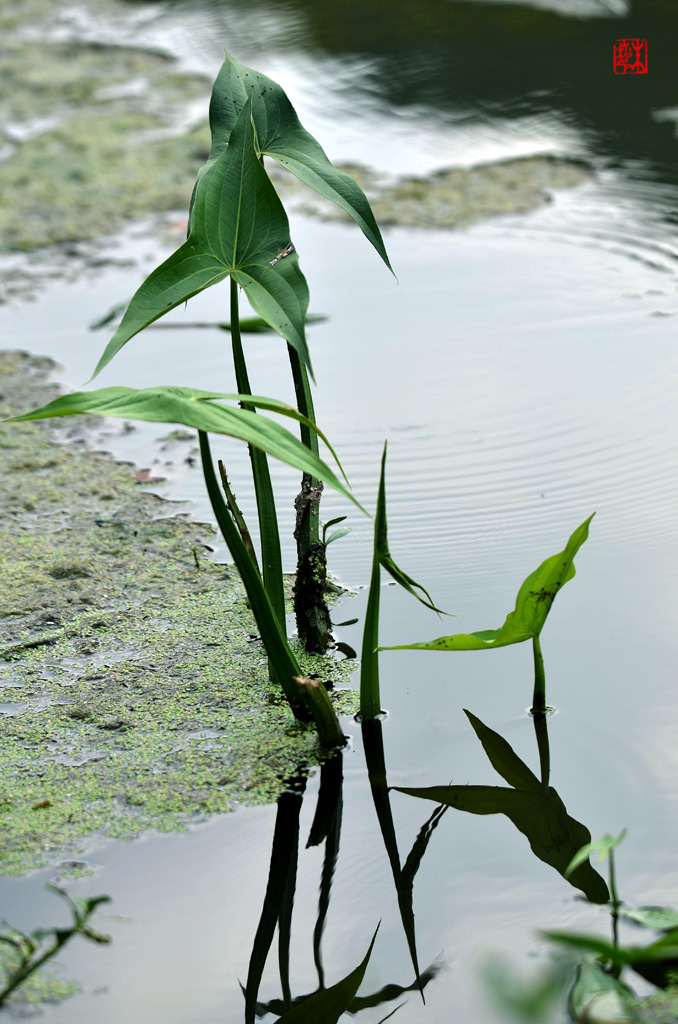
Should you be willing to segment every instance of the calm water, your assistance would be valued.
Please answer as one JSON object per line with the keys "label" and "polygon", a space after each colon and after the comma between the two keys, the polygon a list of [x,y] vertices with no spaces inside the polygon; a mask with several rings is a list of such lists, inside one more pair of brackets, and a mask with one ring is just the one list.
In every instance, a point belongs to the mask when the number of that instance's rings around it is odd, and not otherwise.
{"label": "calm water", "polygon": [[[54,14],[54,33],[163,47],[189,67],[215,75],[224,49],[284,83],[303,120],[335,160],[361,161],[385,171],[410,173],[524,153],[547,152],[587,159],[597,170],[596,180],[528,216],[508,217],[457,233],[392,228],[384,236],[399,283],[393,280],[356,229],[293,217],[292,232],[311,291],[311,309],[330,318],[310,331],[319,421],[337,448],[359,498],[373,505],[383,439],[389,439],[388,494],[391,545],[395,558],[457,617],[449,628],[394,587],[383,590],[382,644],[400,643],[501,625],[523,577],[562,545],[575,526],[596,510],[590,539],[577,558],[578,577],[561,594],[543,637],[550,699],[559,710],[550,720],[552,780],[569,812],[597,836],[630,828],[619,856],[619,887],[630,903],[678,904],[678,845],[675,662],[677,593],[675,353],[678,182],[675,176],[677,97],[671,49],[678,22],[671,3],[545,0],[532,4],[466,2],[383,3],[222,3],[215,2],[62,8]],[[209,1024],[243,1020],[243,984],[266,887],[276,808],[243,809],[184,834],[101,846],[90,854],[97,875],[68,886],[73,893],[108,892],[115,900],[111,949],[72,947],[61,959],[85,993],[44,1015],[53,1022],[114,1024],[126,1018],[161,1024]],[[479,816],[448,810],[435,831],[414,883],[419,963],[443,965],[421,999],[414,993],[360,1012],[356,1019],[375,1024],[406,998],[397,1019],[412,1024],[460,1020],[489,1024],[501,1018],[483,997],[480,966],[492,954],[502,954],[522,974],[544,949],[537,928],[607,929],[602,912],[577,900],[575,890],[531,853],[525,837],[502,815]],[[531,695],[531,656],[527,645],[482,655],[403,652],[382,654],[382,697],[390,713],[383,730],[389,785],[500,784],[461,708],[503,735],[535,772],[539,764],[532,722],[525,714]],[[360,728],[347,721],[341,840],[322,948],[328,985],[359,963],[379,919],[382,923],[361,995],[414,981],[389,865],[371,799]],[[105,338],[86,326],[138,287],[139,273],[117,268],[93,282],[55,286],[35,304],[0,309],[3,338],[64,363],[66,383],[78,387],[89,376]],[[233,387],[225,335],[159,329],[134,340],[100,377],[100,385],[176,383]],[[311,779],[301,806],[299,866],[291,943],[291,992],[298,996],[318,986],[312,943],[324,849],[305,848],[319,785]],[[158,428],[116,434],[110,447],[143,465],[172,458],[167,495],[195,500],[195,515],[209,519],[199,471],[158,450]],[[354,533],[330,548],[334,573],[357,593],[341,607],[339,618],[362,617],[371,556],[371,526],[350,515]],[[52,904],[41,888],[50,873],[2,883],[3,915],[28,927],[52,919]],[[274,337],[247,342],[254,391],[285,398],[282,348]],[[611,43],[620,36],[644,36],[649,44],[650,74],[619,79],[611,71]],[[393,793],[391,801],[402,860],[434,805]],[[174,319],[225,320],[226,293],[212,289]],[[151,237],[136,229],[115,241],[115,252],[162,257]],[[281,998],[275,951],[259,989],[262,1002]],[[282,509],[289,508],[298,484],[295,473],[275,468]],[[246,471],[246,455],[223,442],[232,479]],[[337,631],[341,639],[359,648],[361,624]],[[345,504],[328,494],[324,518],[347,513]]]}

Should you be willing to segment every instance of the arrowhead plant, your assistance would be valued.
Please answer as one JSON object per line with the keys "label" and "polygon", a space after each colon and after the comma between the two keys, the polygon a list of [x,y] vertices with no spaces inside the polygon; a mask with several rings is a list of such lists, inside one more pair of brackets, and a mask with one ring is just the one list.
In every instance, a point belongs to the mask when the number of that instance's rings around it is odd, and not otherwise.
{"label": "arrowhead plant", "polygon": [[[366,197],[353,179],[333,166],[316,140],[304,129],[282,87],[265,76],[227,57],[214,85],[210,107],[211,149],[207,162],[199,172],[190,201],[187,240],[142,282],[94,370],[95,377],[134,336],[203,290],[230,277],[230,327],[237,396],[168,386],[143,389],[111,388],[68,395],[21,418],[32,419],[88,412],[188,425],[198,429],[206,484],[214,513],[245,583],[269,659],[270,677],[280,683],[297,716],[314,718],[325,743],[343,741],[326,692],[299,686],[294,677],[304,678],[286,639],[282,563],[276,508],[266,452],[302,470],[302,494],[313,493],[314,500],[296,508],[299,567],[305,559],[324,557],[326,545],[319,540],[318,502],[323,481],[353,499],[346,485],[320,457],[309,379],[313,374],[305,332],[309,292],[290,233],[287,215],[264,166],[263,156],[268,155],[322,195],[343,207],[355,220],[390,270],[382,238]],[[252,394],[241,337],[238,293],[241,289],[259,317],[286,341],[299,410]],[[241,515],[217,485],[209,447],[208,431],[239,437],[249,444],[261,539],[261,573],[242,540],[242,532],[248,533]],[[261,408],[297,419],[301,440],[257,411]],[[325,650],[328,636],[317,637],[310,628],[305,637],[308,650]],[[222,398],[237,399],[239,408],[218,403]],[[311,621],[322,621],[323,615],[312,614]]]}

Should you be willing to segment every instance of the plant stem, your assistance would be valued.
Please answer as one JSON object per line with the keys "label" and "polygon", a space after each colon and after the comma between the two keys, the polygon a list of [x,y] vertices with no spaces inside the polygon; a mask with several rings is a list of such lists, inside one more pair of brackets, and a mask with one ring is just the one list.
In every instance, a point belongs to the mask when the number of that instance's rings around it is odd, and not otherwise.
{"label": "plant stem", "polygon": [[550,777],[550,749],[549,745],[547,717],[544,713],[533,713],[533,718],[539,753],[542,788],[545,794],[548,790]]}
{"label": "plant stem", "polygon": [[614,857],[614,850],[610,848],[609,855],[609,886],[612,899],[612,939],[614,948],[618,948],[618,921],[620,902],[617,894]]}
{"label": "plant stem", "polygon": [[[326,573],[326,549],[319,537],[319,506],[323,483],[308,474],[303,474],[301,490],[294,503],[297,514],[294,536],[297,542],[297,577],[295,589],[295,613],[299,635],[304,640],[307,651],[326,652],[330,638],[330,618],[325,597]],[[306,367],[293,347],[288,343],[287,347],[293,377],[298,411],[314,422],[315,418],[312,395]],[[315,454],[319,454],[318,435],[305,424],[300,424],[301,442]]]}
{"label": "plant stem", "polygon": [[[249,449],[251,461],[260,531],[264,585],[279,623],[285,630],[285,606],[282,571],[282,559],[274,496],[267,459],[264,452],[250,445]],[[237,389],[240,394],[252,395],[243,351],[239,323],[238,290],[237,282],[231,276],[230,288],[231,337]],[[245,402],[241,402],[241,407],[255,412],[254,407]]]}
{"label": "plant stem", "polygon": [[236,502],[236,498],[230,487],[224,465],[222,461],[218,459],[218,465],[223,489],[226,499],[227,505],[239,530],[242,539],[258,571],[259,569],[255,551],[250,534],[243,516]]}
{"label": "plant stem", "polygon": [[301,720],[314,719],[320,740],[325,746],[343,746],[345,741],[335,712],[326,689],[322,684],[299,685],[294,678],[302,678],[301,670],[291,650],[266,590],[227,507],[214,470],[208,436],[204,431],[198,431],[203,472],[214,515],[245,587],[253,614],[272,668],[296,717]]}
{"label": "plant stem", "polygon": [[374,551],[372,572],[365,615],[361,656],[360,683],[360,714],[363,721],[377,717],[381,713],[379,679],[379,655],[376,649],[378,645],[378,632],[380,608],[380,563],[377,550]]}
{"label": "plant stem", "polygon": [[545,693],[545,680],[544,663],[538,634],[533,637],[533,647],[535,674],[535,678],[533,696],[533,703],[530,710],[533,715],[540,714],[545,714],[546,710]]}

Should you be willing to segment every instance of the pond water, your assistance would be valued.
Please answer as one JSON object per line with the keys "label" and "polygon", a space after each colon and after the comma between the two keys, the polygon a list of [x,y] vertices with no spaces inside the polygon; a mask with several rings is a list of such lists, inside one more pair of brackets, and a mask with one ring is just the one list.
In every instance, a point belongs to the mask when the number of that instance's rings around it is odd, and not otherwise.
{"label": "pond water", "polygon": [[[678,561],[675,388],[677,288],[676,83],[671,64],[678,14],[663,0],[542,0],[529,5],[473,2],[377,3],[168,2],[60,7],[53,32],[166,49],[192,69],[215,75],[224,49],[279,81],[332,158],[410,174],[529,153],[564,155],[589,162],[596,178],[530,214],[510,215],[457,232],[393,227],[384,232],[397,283],[355,228],[292,215],[292,233],[311,292],[311,310],[328,318],[308,331],[317,380],[316,411],[362,503],[374,507],[382,442],[389,440],[387,487],[391,550],[400,565],[458,618],[439,620],[394,586],[383,586],[381,640],[386,646],[501,625],[521,581],[595,510],[590,539],[577,556],[578,574],[559,597],[543,635],[550,703],[551,780],[570,814],[597,836],[630,829],[618,856],[620,891],[630,904],[678,903],[676,624]],[[79,1024],[137,1019],[153,1024],[202,1024],[243,1020],[243,985],[266,890],[276,815],[286,814],[292,853],[299,809],[300,840],[288,981],[293,998],[318,987],[312,940],[327,844],[305,848],[319,786],[318,775],[276,807],[242,809],[181,834],[99,845],[87,858],[96,874],[67,884],[73,894],[107,892],[114,898],[110,948],[72,944],[60,959],[84,992],[44,1011],[46,1020]],[[525,975],[548,956],[538,928],[608,932],[604,911],[583,902],[557,872],[533,855],[526,839],[503,814],[479,815],[448,809],[432,834],[413,886],[420,968],[436,965],[423,1002],[413,991],[363,1007],[355,1019],[376,1024],[403,1001],[397,1020],[441,1024],[453,1018],[484,1024],[502,1019],[485,995],[482,964],[497,956]],[[540,762],[529,707],[532,682],[531,653],[524,645],[488,653],[385,652],[381,657],[385,757],[389,786],[500,785],[462,708],[502,735],[536,773]],[[340,840],[322,946],[327,985],[356,968],[382,921],[360,995],[414,982],[388,856],[373,802],[360,726],[347,720]],[[65,385],[77,389],[89,376],[107,335],[87,326],[139,286],[139,267],[105,267],[96,279],[53,284],[33,303],[0,307],[4,343],[52,356],[65,366]],[[98,379],[100,386],[168,383],[233,389],[226,334],[158,327],[130,343]],[[116,454],[162,471],[168,497],[192,500],[197,518],[210,520],[199,470],[185,461],[191,450],[161,451],[156,427],[126,432],[113,425],[105,442]],[[334,618],[360,620],[337,630],[338,638],[359,649],[371,557],[371,524],[349,511],[353,533],[330,547],[331,569],[350,591]],[[42,887],[54,871],[1,882],[3,916],[26,928],[53,919],[51,900]],[[246,341],[254,392],[291,399],[280,342],[267,336]],[[398,845],[403,862],[435,804],[390,793]],[[630,36],[648,38],[650,72],[644,76],[612,75],[612,42]],[[154,262],[167,254],[142,224],[111,240],[110,253]],[[226,292],[214,288],[167,318],[168,323],[225,320]],[[240,496],[248,458],[237,445],[216,445]],[[275,942],[258,991],[262,1004],[282,997]],[[274,467],[280,510],[291,509],[298,474]],[[327,494],[322,517],[347,514],[346,502]],[[292,513],[284,556],[293,568]],[[378,775],[378,737],[367,752]]]}

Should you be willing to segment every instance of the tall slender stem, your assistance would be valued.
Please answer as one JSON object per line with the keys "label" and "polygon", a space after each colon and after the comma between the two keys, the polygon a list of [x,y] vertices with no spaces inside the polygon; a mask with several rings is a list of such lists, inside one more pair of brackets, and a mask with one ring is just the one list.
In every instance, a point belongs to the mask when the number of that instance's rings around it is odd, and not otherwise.
{"label": "tall slender stem", "polygon": [[[325,597],[326,575],[326,549],[319,536],[319,504],[324,484],[309,474],[303,473],[301,490],[294,503],[297,515],[294,534],[297,544],[297,577],[295,591],[295,611],[298,631],[309,651],[326,652],[330,638],[330,618]],[[288,351],[294,384],[298,410],[314,423],[315,417],[312,395],[306,367],[294,348],[288,344]],[[302,422],[299,429],[302,442],[315,455],[319,454],[318,435]]]}
{"label": "tall slender stem", "polygon": [[[267,458],[264,451],[249,445],[260,531],[264,585],[280,625],[285,630],[285,606],[282,571],[282,560],[275,502]],[[230,311],[232,347],[238,393],[245,395],[252,395],[243,351],[239,324],[238,283],[231,277],[230,282]],[[254,407],[245,402],[241,402],[241,407],[254,411]]]}
{"label": "tall slender stem", "polygon": [[[343,746],[345,742],[339,722],[326,689],[318,680],[306,680],[301,674],[301,669],[290,648],[283,629],[276,616],[265,588],[228,509],[218,483],[212,460],[208,436],[204,431],[198,431],[203,472],[208,493],[216,519],[245,587],[255,619],[271,665],[296,717],[307,720],[312,717],[316,724],[321,742],[328,747]],[[303,680],[303,685],[298,684],[297,679]]]}
{"label": "tall slender stem", "polygon": [[620,901],[619,900],[616,885],[616,881],[614,857],[614,850],[610,848],[609,855],[609,874],[610,890],[612,901],[612,938],[614,947],[618,948],[618,922]]}
{"label": "tall slender stem", "polygon": [[545,687],[546,683],[545,678],[544,663],[538,635],[533,636],[533,647],[535,674],[535,678],[533,696],[533,701],[531,712],[533,715],[545,713],[547,709],[545,699]]}

